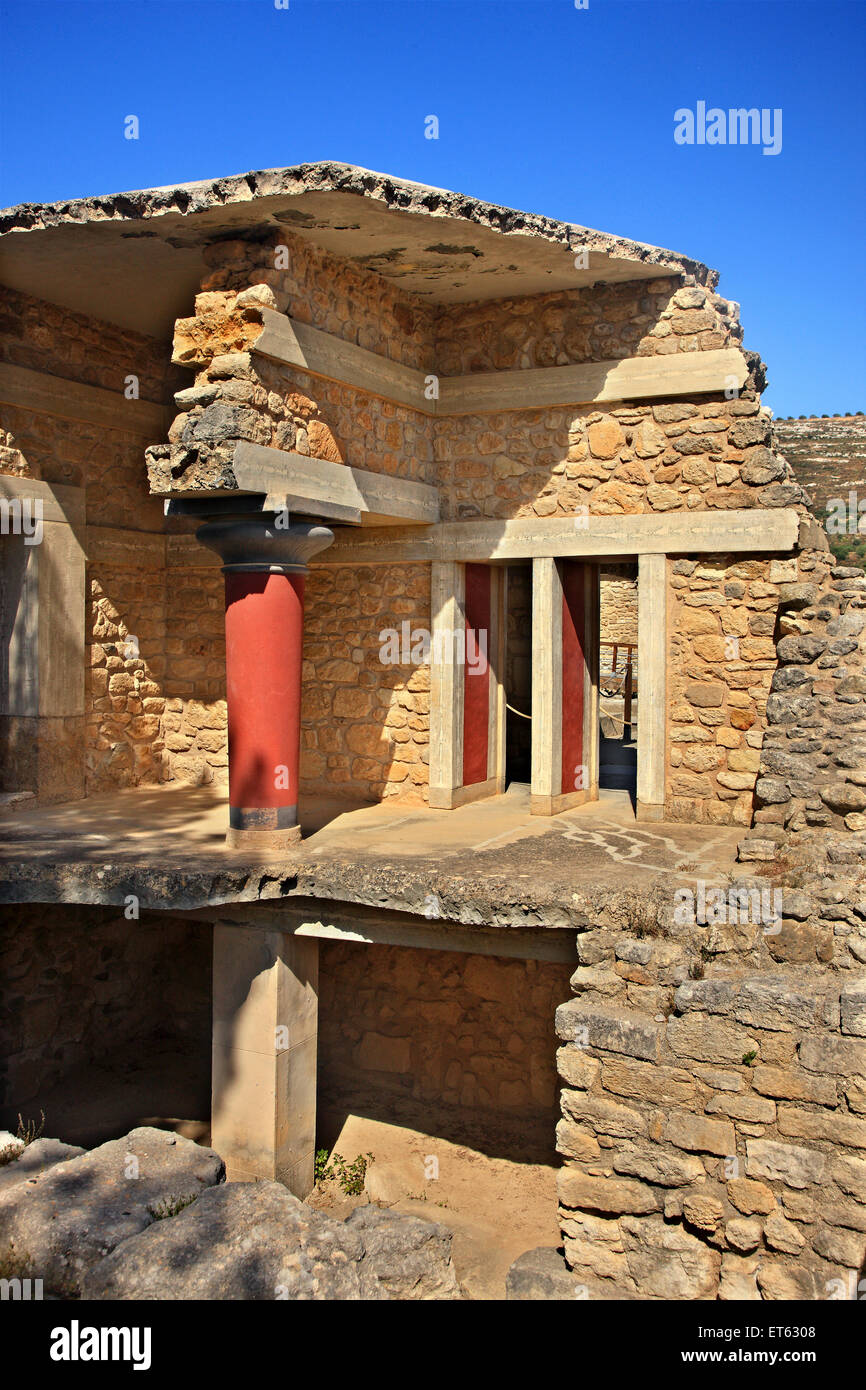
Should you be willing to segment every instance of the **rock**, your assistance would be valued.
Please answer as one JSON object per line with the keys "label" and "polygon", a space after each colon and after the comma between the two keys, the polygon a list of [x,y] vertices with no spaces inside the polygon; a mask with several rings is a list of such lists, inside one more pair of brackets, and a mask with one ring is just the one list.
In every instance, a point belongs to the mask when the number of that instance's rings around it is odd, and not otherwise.
{"label": "rock", "polygon": [[516,1301],[571,1301],[581,1297],[586,1285],[568,1267],[560,1251],[552,1247],[538,1247],[523,1253],[511,1266],[506,1277],[506,1299]]}
{"label": "rock", "polygon": [[789,1254],[798,1254],[805,1244],[805,1239],[795,1224],[787,1220],[778,1210],[769,1215],[764,1228],[764,1234],[767,1245],[772,1248]]}
{"label": "rock", "polygon": [[644,1297],[687,1300],[715,1297],[720,1263],[720,1254],[676,1224],[667,1224],[660,1214],[643,1219],[628,1216],[622,1220],[623,1242],[629,1269],[636,1286]]}
{"label": "rock", "polygon": [[866,979],[861,979],[855,982],[845,985],[841,993],[841,1012],[842,1032],[851,1035],[866,1037]]}
{"label": "rock", "polygon": [[733,1126],[727,1122],[709,1120],[683,1113],[669,1115],[663,1130],[663,1138],[677,1147],[690,1152],[709,1153],[720,1156],[729,1156],[737,1153]]}
{"label": "rock", "polygon": [[356,1209],[345,1223],[346,1228],[360,1235],[364,1251],[361,1272],[361,1297],[366,1300],[406,1300],[425,1301],[458,1299],[464,1297],[451,1262],[451,1233],[438,1224],[386,1211],[374,1206],[365,1206]]}
{"label": "rock", "polygon": [[0,1247],[22,1275],[43,1278],[45,1291],[59,1297],[77,1296],[87,1271],[119,1245],[151,1225],[159,1213],[172,1211],[179,1203],[192,1202],[206,1189],[224,1181],[224,1164],[216,1153],[169,1132],[144,1127],[75,1158],[55,1164],[32,1179],[0,1191]]}
{"label": "rock", "polygon": [[462,1295],[450,1259],[451,1235],[440,1226],[371,1207],[358,1208],[346,1222],[335,1221],[300,1201],[278,1183],[229,1183],[210,1190],[172,1219],[156,1223],[125,1242],[91,1270],[85,1282],[85,1297],[97,1299],[337,1301],[341,1300],[417,1300],[460,1299]]}
{"label": "rock", "polygon": [[835,638],[851,638],[859,636],[866,625],[866,617],[856,612],[848,612],[831,620],[828,624],[826,629],[828,636]]}
{"label": "rock", "polygon": [[781,663],[810,663],[823,653],[827,646],[827,638],[810,634],[785,636],[778,642],[776,648],[778,659]]}
{"label": "rock", "polygon": [[766,1214],[772,1211],[776,1204],[774,1195],[770,1187],[764,1183],[748,1178],[736,1178],[729,1181],[727,1185],[727,1194],[733,1206],[745,1215]]}
{"label": "rock", "polygon": [[816,1151],[768,1140],[748,1139],[746,1144],[747,1152],[747,1173],[751,1176],[763,1177],[780,1181],[799,1190],[822,1180],[826,1165],[825,1154]]}
{"label": "rock", "polygon": [[832,810],[841,814],[860,811],[866,807],[866,791],[850,783],[844,782],[836,782],[819,787],[818,792],[822,801]]}
{"label": "rock", "polygon": [[728,1221],[725,1226],[725,1235],[730,1247],[742,1253],[747,1253],[757,1248],[761,1239],[761,1226],[760,1222],[742,1217],[738,1217]]}
{"label": "rock", "polygon": [[576,1169],[566,1167],[559,1172],[557,1184],[560,1204],[566,1208],[618,1215],[624,1213],[645,1213],[657,1210],[658,1203],[652,1190],[638,1182],[588,1176]]}
{"label": "rock", "polygon": [[791,793],[787,783],[780,778],[763,776],[758,778],[755,787],[756,795],[761,803],[770,805],[787,803],[791,798]]}
{"label": "rock", "polygon": [[[34,1178],[39,1174],[58,1163],[75,1158],[86,1152],[83,1148],[65,1144],[57,1139],[37,1139],[24,1148],[17,1159],[0,1168],[0,1193],[16,1183]],[[0,1148],[2,1148],[4,1135],[0,1133]]]}
{"label": "rock", "polygon": [[712,1235],[724,1218],[725,1212],[723,1203],[711,1193],[705,1191],[697,1190],[685,1195],[682,1206],[683,1217],[691,1225]]}

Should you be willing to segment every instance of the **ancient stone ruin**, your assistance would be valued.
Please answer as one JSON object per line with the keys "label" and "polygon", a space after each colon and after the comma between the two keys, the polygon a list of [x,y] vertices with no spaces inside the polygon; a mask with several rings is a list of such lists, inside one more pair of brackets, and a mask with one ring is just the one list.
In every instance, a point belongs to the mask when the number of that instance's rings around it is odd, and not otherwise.
{"label": "ancient stone ruin", "polygon": [[[59,1295],[105,1298],[477,1298],[450,1249],[449,1207],[481,1200],[481,1174],[495,1174],[496,1297],[707,1300],[856,1298],[866,1250],[866,581],[859,566],[838,563],[760,401],[767,377],[713,271],[684,255],[330,162],[0,213],[0,503],[2,507],[2,920],[3,1124],[46,1113],[51,1154],[12,1143],[0,1172],[0,1276],[52,1279]],[[200,1183],[154,1182],[96,1260],[38,1215],[73,1173],[101,1173],[92,1220],[110,1227],[136,1143]],[[382,1144],[348,1220],[314,1210],[318,1153],[364,1133]],[[256,1279],[242,1277],[213,1231],[264,1231]],[[349,1263],[310,1272],[304,1251],[331,1241]],[[189,1272],[167,1287],[153,1273],[175,1259]]]}

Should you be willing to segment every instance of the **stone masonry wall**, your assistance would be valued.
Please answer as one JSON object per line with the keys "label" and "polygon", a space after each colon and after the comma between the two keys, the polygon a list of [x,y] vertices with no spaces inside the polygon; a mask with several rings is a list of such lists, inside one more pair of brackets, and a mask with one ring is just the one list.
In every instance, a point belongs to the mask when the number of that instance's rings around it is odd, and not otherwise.
{"label": "stone masonry wall", "polygon": [[[116,528],[151,534],[163,531],[161,503],[148,494],[144,464],[145,435],[129,414],[123,386],[129,373],[138,377],[140,399],[161,403],[169,399],[178,379],[165,344],[0,286],[0,361],[116,393],[116,422],[109,426],[3,405],[0,420],[5,445],[0,452],[0,470],[84,489],[88,528]],[[117,565],[100,557],[97,530],[89,532],[87,646],[88,680],[84,726],[74,736],[86,741],[85,784],[73,789],[58,768],[58,798],[159,780],[166,774],[158,726],[164,703],[165,581],[163,566],[145,560]],[[12,753],[21,743],[12,729],[9,742]],[[78,749],[71,750],[66,763],[78,758]],[[138,639],[137,655],[130,639]]]}
{"label": "stone masonry wall", "polygon": [[633,567],[621,566],[603,566],[600,575],[600,641],[605,642],[627,643],[635,645],[638,639],[637,619],[638,615],[637,577],[631,573]]}
{"label": "stone masonry wall", "polygon": [[359,567],[321,566],[310,571],[306,588],[302,709],[301,785],[305,790],[378,798],[400,794],[415,799],[426,798],[429,775],[429,665],[384,664],[382,633],[392,632],[403,636],[402,623],[408,623],[411,630],[430,628],[430,571],[428,565]]}
{"label": "stone masonry wall", "polygon": [[862,866],[852,874],[853,896],[842,913],[837,892],[816,875],[813,893],[785,890],[782,928],[776,936],[734,912],[720,925],[675,925],[670,899],[637,903],[630,919],[603,922],[579,938],[579,966],[572,981],[577,996],[557,1011],[562,1116],[556,1136],[565,1163],[560,1175],[560,1212],[566,1258],[594,1295],[689,1299],[815,1299],[853,1296],[866,1248],[866,980],[860,962],[866,953],[866,904]]}
{"label": "stone masonry wall", "polygon": [[[567,1260],[594,1293],[633,1294],[648,1298],[795,1299],[855,1298],[866,1249],[866,840],[864,752],[866,727],[866,580],[859,569],[834,566],[816,527],[812,545],[766,580],[710,560],[706,584],[735,585],[726,604],[696,605],[717,623],[706,639],[718,643],[726,612],[772,612],[778,660],[765,710],[743,731],[760,760],[754,830],[739,845],[744,877],[729,884],[689,884],[690,898],[670,887],[623,906],[579,937],[573,999],[556,1012],[562,1092],[560,1213]],[[730,723],[700,723],[701,711],[722,709],[714,700],[696,706],[696,729],[736,732],[735,683],[726,689]],[[704,736],[691,747],[714,751]]]}
{"label": "stone masonry wall", "polygon": [[210,1036],[211,925],[158,914],[143,922],[130,922],[119,909],[31,904],[0,908],[0,1028],[5,1042],[0,1097],[3,1124],[15,1122],[17,1112],[63,1079],[71,1067],[105,1058],[118,1064],[125,1049],[137,1040],[157,1034],[186,1040],[192,1048]]}
{"label": "stone masonry wall", "polygon": [[320,1096],[325,1104],[331,1092],[350,1093],[361,1105],[372,1090],[423,1104],[432,1123],[437,1108],[511,1117],[544,1150],[550,1149],[557,1090],[554,1051],[548,1026],[552,1013],[566,986],[571,966],[451,952],[322,942],[320,965],[319,1039]]}

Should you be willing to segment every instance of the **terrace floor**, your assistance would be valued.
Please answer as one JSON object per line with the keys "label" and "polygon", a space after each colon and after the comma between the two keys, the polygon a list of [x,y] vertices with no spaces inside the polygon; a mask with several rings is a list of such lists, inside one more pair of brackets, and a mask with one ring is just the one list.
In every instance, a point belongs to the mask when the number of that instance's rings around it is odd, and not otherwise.
{"label": "terrace floor", "polygon": [[152,908],[205,907],[209,904],[299,896],[328,898],[433,915],[470,924],[518,925],[506,912],[519,904],[519,925],[575,926],[593,896],[647,891],[655,881],[723,881],[733,874],[741,828],[636,822],[627,791],[602,790],[599,800],[548,819],[529,815],[529,787],[513,784],[505,794],[446,812],[399,800],[367,806],[324,796],[301,799],[302,842],[274,861],[252,863],[245,854],[224,847],[227,812],[225,790],[172,784],[106,793],[79,802],[28,808],[26,801],[0,811],[0,901],[123,902],[124,892],[139,892]]}

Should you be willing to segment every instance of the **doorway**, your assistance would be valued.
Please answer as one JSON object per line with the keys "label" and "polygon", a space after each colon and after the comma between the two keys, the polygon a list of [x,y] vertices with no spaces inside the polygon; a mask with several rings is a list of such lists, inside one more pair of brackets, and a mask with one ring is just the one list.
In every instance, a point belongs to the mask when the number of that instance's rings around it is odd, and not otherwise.
{"label": "doorway", "polygon": [[636,806],[637,778],[637,703],[639,695],[638,630],[638,572],[636,562],[603,565],[600,576],[599,672],[599,720],[600,728],[599,785],[601,789],[626,791]]}
{"label": "doorway", "polygon": [[504,675],[506,710],[505,756],[505,785],[516,784],[529,786],[531,782],[532,718],[532,562],[508,564],[505,579],[505,662]]}

